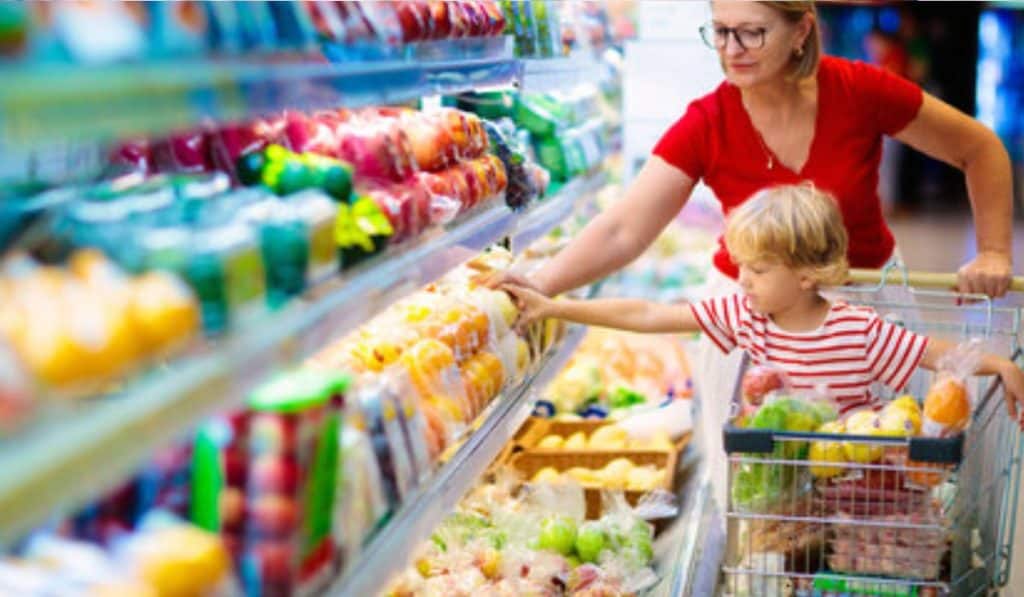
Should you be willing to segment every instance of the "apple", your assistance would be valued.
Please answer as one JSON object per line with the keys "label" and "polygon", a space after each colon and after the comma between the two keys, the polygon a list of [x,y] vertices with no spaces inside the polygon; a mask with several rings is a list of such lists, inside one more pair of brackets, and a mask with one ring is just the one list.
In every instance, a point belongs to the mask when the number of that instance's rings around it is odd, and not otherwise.
{"label": "apple", "polygon": [[287,584],[291,580],[292,572],[293,548],[286,542],[261,542],[250,552],[249,556],[255,559],[260,575],[260,579],[264,585],[271,584]]}
{"label": "apple", "polygon": [[596,563],[601,552],[609,546],[608,536],[602,524],[596,521],[589,521],[581,525],[575,541],[575,549],[581,562]]}
{"label": "apple", "polygon": [[269,494],[257,498],[252,505],[251,514],[251,522],[255,527],[260,535],[279,537],[286,537],[296,530],[299,520],[299,509],[297,504],[293,499],[281,495]]}
{"label": "apple", "polygon": [[221,494],[219,502],[220,516],[222,529],[227,532],[239,532],[245,519],[245,497],[242,490],[234,487],[225,487]]}
{"label": "apple", "polygon": [[760,405],[768,393],[788,387],[788,383],[783,372],[773,368],[759,366],[750,368],[744,375],[742,382],[742,391],[745,401],[753,405]]}
{"label": "apple", "polygon": [[247,473],[248,463],[245,455],[239,447],[225,449],[222,456],[225,480],[226,484],[235,487],[240,487],[244,486],[247,478]]}
{"label": "apple", "polygon": [[399,22],[402,30],[403,42],[408,43],[429,39],[431,35],[431,13],[429,4],[420,0],[400,0],[397,4],[396,10]]}
{"label": "apple", "polygon": [[431,19],[432,39],[447,39],[452,33],[452,21],[449,12],[449,3],[444,0],[430,0],[429,5]]}
{"label": "apple", "polygon": [[576,522],[571,518],[559,515],[547,516],[542,522],[540,534],[537,541],[537,545],[539,549],[555,552],[564,556],[571,555],[574,549],[577,533]]}
{"label": "apple", "polygon": [[445,128],[436,123],[424,118],[406,118],[403,122],[405,134],[411,146],[412,154],[419,168],[429,171],[436,171],[444,168],[449,165],[450,156],[448,152],[452,143]]}
{"label": "apple", "polygon": [[298,464],[292,458],[283,458],[268,453],[257,458],[251,469],[251,484],[258,492],[273,492],[288,495],[292,495],[296,492],[300,477]]}

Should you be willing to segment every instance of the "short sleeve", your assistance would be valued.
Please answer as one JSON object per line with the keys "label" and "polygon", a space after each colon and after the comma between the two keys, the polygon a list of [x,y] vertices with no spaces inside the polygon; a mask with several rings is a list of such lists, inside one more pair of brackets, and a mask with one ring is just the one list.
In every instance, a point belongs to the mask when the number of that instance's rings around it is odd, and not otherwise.
{"label": "short sleeve", "polygon": [[684,115],[667,130],[656,144],[652,153],[681,170],[695,181],[700,180],[705,172],[706,157],[709,123],[702,107],[696,102],[691,102]]}
{"label": "short sleeve", "polygon": [[742,307],[738,295],[730,295],[707,299],[691,304],[690,307],[697,322],[703,332],[722,352],[727,354],[733,351],[737,346],[736,331],[741,320],[740,313]]}
{"label": "short sleeve", "polygon": [[902,390],[922,360],[929,338],[910,331],[903,327],[881,318],[873,311],[867,321],[866,346],[868,362],[873,378],[896,391]]}
{"label": "short sleeve", "polygon": [[881,68],[861,62],[855,62],[856,82],[864,103],[875,123],[876,127],[880,133],[891,136],[900,132],[916,117],[923,102],[923,92],[919,86],[903,78]]}

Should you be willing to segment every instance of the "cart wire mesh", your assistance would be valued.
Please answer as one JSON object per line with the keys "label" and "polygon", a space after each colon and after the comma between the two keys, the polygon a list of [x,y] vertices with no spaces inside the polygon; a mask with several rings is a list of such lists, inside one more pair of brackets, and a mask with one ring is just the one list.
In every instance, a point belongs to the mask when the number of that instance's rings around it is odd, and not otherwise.
{"label": "cart wire mesh", "polygon": [[[895,595],[981,595],[1008,584],[1011,563],[1022,450],[1021,430],[1006,414],[1002,387],[995,377],[973,377],[970,390],[976,398],[971,423],[962,435],[952,438],[857,437],[845,434],[778,432],[725,427],[725,443],[729,458],[729,492],[723,593],[734,596]],[[880,316],[918,333],[955,342],[979,338],[988,351],[1021,361],[1021,309],[998,305],[987,298],[883,284],[872,287],[847,287],[829,296],[876,308]],[[903,392],[922,399],[933,381],[933,373],[919,368]],[[733,395],[734,413],[738,413],[742,368]],[[875,388],[882,399],[893,400],[892,392],[881,386]]]}

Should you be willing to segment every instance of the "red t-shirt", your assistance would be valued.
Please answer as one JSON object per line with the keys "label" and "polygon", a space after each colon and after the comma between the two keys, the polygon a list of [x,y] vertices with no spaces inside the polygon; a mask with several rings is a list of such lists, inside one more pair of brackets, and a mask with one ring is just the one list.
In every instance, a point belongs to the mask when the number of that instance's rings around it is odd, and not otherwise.
{"label": "red t-shirt", "polygon": [[[810,181],[837,198],[850,239],[848,257],[852,267],[876,268],[885,264],[894,249],[894,238],[883,217],[877,192],[882,136],[898,133],[916,116],[923,100],[923,93],[918,86],[881,69],[864,63],[826,56],[822,58],[818,71],[818,111],[808,160],[798,174],[772,157],[773,167],[769,169],[766,151],[742,103],[739,89],[725,81],[715,91],[689,104],[686,113],[666,131],[652,152],[696,180],[703,180],[720,200],[726,215],[757,191],[772,186]],[[720,238],[720,246],[713,263],[724,274],[736,279],[738,271]]]}

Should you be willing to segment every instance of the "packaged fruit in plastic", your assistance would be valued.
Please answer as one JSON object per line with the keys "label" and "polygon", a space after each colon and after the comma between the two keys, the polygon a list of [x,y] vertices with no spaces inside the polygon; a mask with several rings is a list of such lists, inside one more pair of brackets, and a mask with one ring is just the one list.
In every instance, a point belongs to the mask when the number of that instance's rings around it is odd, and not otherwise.
{"label": "packaged fruit in plastic", "polygon": [[246,543],[241,570],[247,593],[314,590],[333,567],[336,555],[332,532],[338,455],[339,415],[333,403],[340,401],[349,383],[344,377],[316,371],[301,370],[279,376],[250,395],[247,452],[249,461],[246,494]]}
{"label": "packaged fruit in plastic", "polygon": [[366,428],[381,474],[384,495],[390,511],[396,509],[416,484],[412,456],[402,428],[400,405],[396,403],[393,395],[380,385],[379,381],[365,377],[360,379],[355,391],[356,400],[366,424]]}
{"label": "packaged fruit in plastic", "polygon": [[934,380],[924,400],[922,432],[925,436],[936,437],[952,435],[963,431],[971,420],[972,402],[967,390],[966,381],[976,370],[984,355],[983,346],[980,340],[975,339],[961,344],[942,357],[938,365]]}
{"label": "packaged fruit in plastic", "polygon": [[744,374],[742,380],[742,394],[744,403],[755,407],[760,406],[766,396],[773,391],[784,391],[789,389],[790,385],[785,373],[779,369],[768,366],[755,366],[748,369]]}

